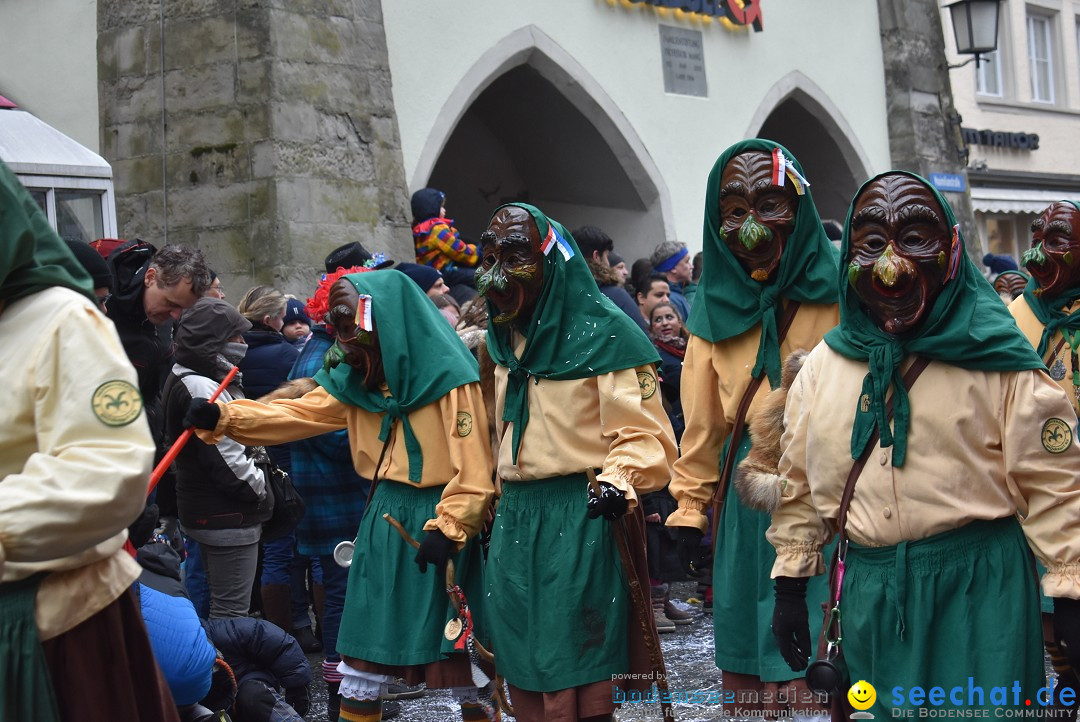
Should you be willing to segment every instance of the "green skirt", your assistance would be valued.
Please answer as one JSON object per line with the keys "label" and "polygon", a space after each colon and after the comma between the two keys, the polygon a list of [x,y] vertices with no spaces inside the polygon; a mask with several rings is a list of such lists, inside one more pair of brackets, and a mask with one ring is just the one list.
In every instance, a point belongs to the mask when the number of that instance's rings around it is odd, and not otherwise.
{"label": "green skirt", "polygon": [[[793,672],[781,656],[771,629],[775,597],[771,572],[776,558],[775,549],[765,538],[772,519],[769,514],[746,507],[729,482],[717,532],[713,573],[713,613],[716,665],[720,669],[757,677],[764,681],[786,681],[804,676],[804,672]],[[816,638],[822,624],[821,605],[829,600],[827,575],[818,575],[809,579],[807,595],[811,631],[815,638],[812,648],[816,649]],[[750,434],[744,434],[737,453],[736,464],[746,457],[751,447]],[[827,564],[836,545],[831,543],[824,551]]]}
{"label": "green skirt", "polygon": [[59,721],[60,715],[35,618],[36,598],[39,585],[46,575],[42,572],[22,580],[0,584],[0,691],[0,720],[39,720],[43,722]]}
{"label": "green skirt", "polygon": [[[435,509],[444,487],[419,488],[406,483],[384,480],[379,483],[359,525],[337,645],[338,653],[365,661],[394,666],[422,665],[439,661],[454,652],[453,643],[444,637],[444,624],[455,615],[445,588],[445,578],[430,565],[423,575],[414,560],[416,552],[382,516],[385,512],[396,518],[416,540],[423,540],[423,525],[436,516]],[[479,639],[485,642],[481,550],[473,539],[453,559],[457,583],[465,592]]]}
{"label": "green skirt", "polygon": [[[877,700],[871,711],[879,721],[900,715],[894,709],[926,709],[1014,707],[1014,686],[1019,683],[1019,707],[1027,711],[1035,710],[1037,690],[1046,684],[1039,607],[1032,557],[1018,521],[1011,517],[994,521],[974,521],[961,528],[917,541],[881,548],[850,545],[842,592],[843,650],[852,682],[865,679],[877,689]],[[934,705],[925,699],[913,706],[909,691],[919,686],[927,696],[935,686],[944,690],[942,704]]]}
{"label": "green skirt", "polygon": [[610,521],[585,517],[588,484],[584,473],[538,481],[505,482],[490,542],[486,579],[489,624],[498,670],[510,684],[528,691],[551,692],[612,678],[614,674],[626,672],[629,666],[627,637],[629,606],[628,584],[619,556]]}

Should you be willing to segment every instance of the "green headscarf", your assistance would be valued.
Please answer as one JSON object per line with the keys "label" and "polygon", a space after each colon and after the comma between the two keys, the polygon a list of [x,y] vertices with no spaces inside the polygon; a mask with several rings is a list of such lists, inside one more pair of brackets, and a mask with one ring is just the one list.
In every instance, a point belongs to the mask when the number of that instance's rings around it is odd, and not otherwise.
{"label": "green headscarf", "polygon": [[[1038,320],[1043,324],[1044,328],[1037,350],[1040,357],[1044,356],[1055,333],[1060,329],[1072,331],[1080,329],[1080,308],[1069,315],[1060,310],[1067,307],[1080,297],[1080,288],[1069,289],[1057,297],[1049,298],[1033,293],[1039,287],[1034,278],[1029,278],[1023,294],[1028,305]],[[1069,203],[1080,210],[1080,203],[1073,201],[1061,201]]]}
{"label": "green headscarf", "polygon": [[[908,396],[898,367],[908,354],[916,354],[964,368],[997,371],[1012,371],[1043,368],[1043,364],[992,287],[975,267],[965,250],[963,237],[956,228],[960,244],[960,258],[956,277],[945,284],[926,317],[910,336],[902,338],[888,334],[877,326],[862,306],[848,279],[847,268],[843,264],[838,274],[840,309],[840,324],[825,335],[824,340],[833,350],[850,359],[868,362],[869,371],[864,378],[860,398],[867,394],[871,402],[868,411],[861,411],[857,400],[851,440],[851,455],[854,460],[861,455],[875,427],[879,430],[882,447],[895,446],[891,465],[902,468],[905,459],[910,410]],[[942,208],[948,227],[956,227],[956,219],[947,200],[922,177],[903,171],[889,171],[868,180],[856,193],[846,219],[842,241],[841,258],[848,259],[852,216],[856,201],[870,183],[889,173],[901,173],[917,180],[930,190]],[[885,413],[887,392],[891,383],[894,390],[894,424],[891,430]]]}
{"label": "green headscarf", "polygon": [[410,278],[395,270],[381,270],[342,276],[353,284],[359,294],[371,296],[371,308],[390,396],[384,396],[380,389],[367,390],[361,375],[345,363],[318,372],[313,379],[339,401],[383,415],[379,441],[387,441],[394,420],[401,418],[409,464],[408,480],[419,483],[422,475],[422,449],[412,430],[408,417],[409,412],[434,402],[455,388],[479,381],[479,369],[475,359],[431,301]]}
{"label": "green headscarf", "polygon": [[54,286],[62,286],[83,294],[96,305],[91,278],[53,228],[30,194],[7,165],[0,161],[0,301],[12,301]]}
{"label": "green headscarf", "polygon": [[[498,207],[516,206],[528,212],[536,223],[541,238],[550,239],[552,245],[545,257],[543,286],[531,318],[518,328],[527,336],[521,359],[515,356],[510,329],[505,325],[489,323],[487,334],[488,351],[495,362],[509,370],[503,420],[513,423],[512,460],[516,465],[521,436],[529,421],[526,383],[529,378],[559,380],[581,379],[615,371],[659,362],[659,354],[641,328],[611,302],[599,289],[573,237],[562,225],[527,203],[511,203]],[[494,318],[498,312],[489,299],[488,304],[489,317]]]}
{"label": "green headscarf", "polygon": [[755,378],[765,369],[772,387],[780,385],[781,367],[777,319],[780,298],[810,303],[831,304],[836,302],[834,281],[838,265],[837,251],[827,238],[809,188],[798,199],[794,228],[782,253],[775,278],[767,284],[752,280],[721,238],[719,198],[723,171],[728,162],[737,155],[751,151],[773,152],[778,147],[800,174],[805,176],[799,163],[786,148],[770,140],[751,139],[734,144],[721,154],[710,172],[706,192],[703,235],[703,270],[699,288],[687,324],[688,330],[695,335],[714,343],[743,333],[761,322],[761,335],[756,363],[751,372]]}

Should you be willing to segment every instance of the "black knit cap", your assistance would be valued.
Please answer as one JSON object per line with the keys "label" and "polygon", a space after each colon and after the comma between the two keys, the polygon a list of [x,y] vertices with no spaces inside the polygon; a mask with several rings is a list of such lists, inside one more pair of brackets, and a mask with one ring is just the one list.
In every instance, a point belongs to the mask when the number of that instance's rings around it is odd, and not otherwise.
{"label": "black knit cap", "polygon": [[85,242],[67,240],[67,244],[79,262],[91,276],[93,287],[97,288],[108,287],[111,293],[113,287],[113,278],[111,270],[102,255]]}

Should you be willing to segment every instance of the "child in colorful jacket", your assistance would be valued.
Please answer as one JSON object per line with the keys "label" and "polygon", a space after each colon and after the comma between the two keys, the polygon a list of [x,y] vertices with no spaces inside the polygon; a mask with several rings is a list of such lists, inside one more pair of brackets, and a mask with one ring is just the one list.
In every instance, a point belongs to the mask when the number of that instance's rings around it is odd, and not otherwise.
{"label": "child in colorful jacket", "polygon": [[453,220],[445,217],[445,195],[442,191],[432,188],[424,188],[412,194],[411,203],[413,217],[412,226],[417,264],[430,266],[441,271],[455,271],[459,265],[470,267],[476,266],[479,258],[477,245],[466,243],[460,239],[457,229],[453,227]]}

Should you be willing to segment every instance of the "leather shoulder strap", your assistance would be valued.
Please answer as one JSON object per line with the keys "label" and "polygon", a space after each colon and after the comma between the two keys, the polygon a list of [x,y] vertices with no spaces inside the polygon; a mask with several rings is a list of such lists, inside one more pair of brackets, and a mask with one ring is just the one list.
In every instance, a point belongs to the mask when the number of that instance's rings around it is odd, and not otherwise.
{"label": "leather shoulder strap", "polygon": [[[752,378],[739,403],[730,436],[730,442],[712,499],[713,512],[712,537],[716,539],[716,530],[727,486],[734,469],[734,462],[745,431],[745,418],[749,408],[763,380],[767,375],[763,368],[759,375]],[[791,301],[785,306],[778,328],[778,346],[782,344],[801,304],[797,301]]]}

